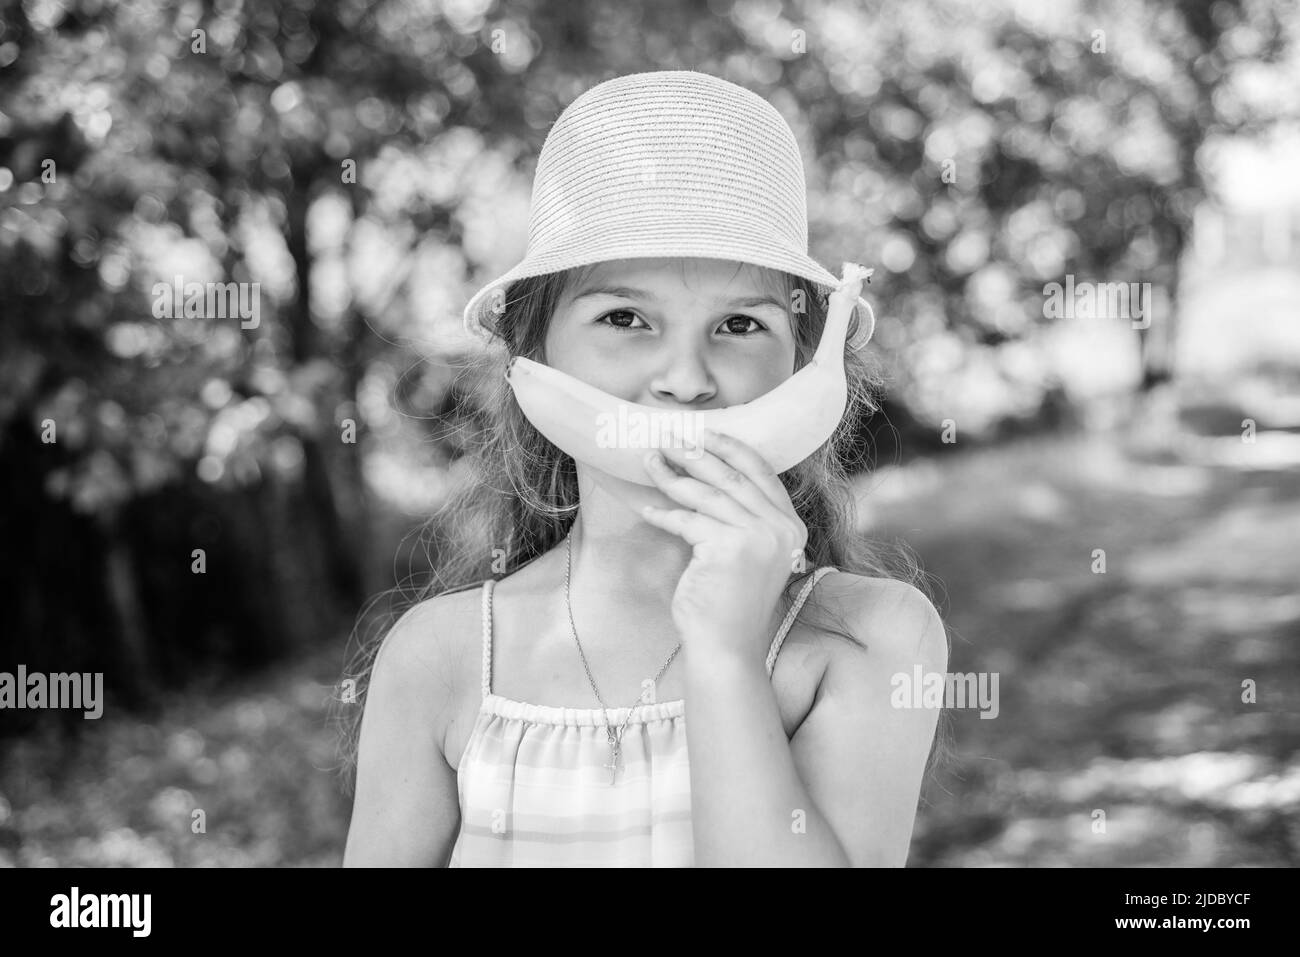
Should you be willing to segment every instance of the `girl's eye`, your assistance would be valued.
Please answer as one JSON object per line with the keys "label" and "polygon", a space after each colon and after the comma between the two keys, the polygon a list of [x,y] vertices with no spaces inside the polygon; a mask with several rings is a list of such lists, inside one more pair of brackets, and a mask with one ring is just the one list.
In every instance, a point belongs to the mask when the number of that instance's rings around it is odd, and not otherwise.
{"label": "girl's eye", "polygon": [[737,315],[724,320],[723,326],[725,327],[732,323],[738,322],[745,323],[753,323],[757,328],[753,330],[736,329],[735,327],[731,327],[731,333],[739,335],[746,335],[750,332],[756,332],[765,328],[759,321],[747,316],[741,315]]}
{"label": "girl's eye", "polygon": [[618,329],[625,329],[636,328],[629,325],[625,325],[620,322],[604,323],[603,320],[611,316],[618,316],[629,317],[633,319],[637,318],[634,314],[626,310],[615,310],[598,317],[597,322],[600,324],[606,324]]}
{"label": "girl's eye", "polygon": [[[721,328],[727,328],[730,335],[745,336],[760,331],[765,328],[759,321],[748,316],[742,315],[737,315],[725,319]],[[597,323],[607,325],[613,328],[627,330],[638,328],[629,324],[625,324],[623,320],[603,322],[611,317],[627,317],[631,319],[637,319],[634,313],[627,310],[614,310],[597,318]],[[732,324],[737,322],[744,323],[752,323],[758,328],[754,329],[738,328]]]}

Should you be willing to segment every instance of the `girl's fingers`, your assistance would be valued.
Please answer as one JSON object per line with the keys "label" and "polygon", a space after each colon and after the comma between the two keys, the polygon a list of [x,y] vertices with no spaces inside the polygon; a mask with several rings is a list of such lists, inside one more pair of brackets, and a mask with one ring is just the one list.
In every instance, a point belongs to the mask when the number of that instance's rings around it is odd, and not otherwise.
{"label": "girl's fingers", "polygon": [[755,488],[762,492],[768,503],[787,519],[799,520],[788,494],[778,475],[766,459],[750,446],[729,435],[705,430],[700,437],[701,446],[735,469],[748,477]]}
{"label": "girl's fingers", "polygon": [[655,451],[647,455],[646,468],[657,487],[674,500],[722,522],[742,528],[755,520],[756,516],[724,490],[688,475],[682,476],[675,474],[667,464],[664,457]]}
{"label": "girl's fingers", "polygon": [[733,498],[754,517],[762,517],[771,520],[782,520],[785,514],[773,506],[766,495],[749,476],[724,461],[715,454],[701,447],[678,449],[669,447],[661,450],[670,461],[710,487],[719,489]]}
{"label": "girl's fingers", "polygon": [[754,484],[765,496],[771,505],[788,517],[795,517],[788,493],[772,466],[752,447],[731,436],[721,433],[714,433],[706,430],[701,437],[702,445],[730,465],[748,476]]}
{"label": "girl's fingers", "polygon": [[645,506],[641,511],[642,516],[653,525],[678,535],[693,546],[712,540],[716,540],[726,532],[726,525],[713,518],[695,511],[683,509],[665,509],[654,506]]}

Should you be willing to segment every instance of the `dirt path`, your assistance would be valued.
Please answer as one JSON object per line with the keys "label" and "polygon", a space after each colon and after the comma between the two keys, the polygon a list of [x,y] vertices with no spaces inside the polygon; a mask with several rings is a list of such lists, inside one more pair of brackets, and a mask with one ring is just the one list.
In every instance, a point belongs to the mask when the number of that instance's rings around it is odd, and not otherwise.
{"label": "dirt path", "polygon": [[[980,453],[909,484],[907,470],[870,479],[885,502],[873,508],[874,534],[905,535],[943,587],[939,600],[954,636],[950,672],[999,672],[1000,714],[990,721],[973,710],[952,711],[956,758],[928,787],[910,861],[911,865],[1296,865],[1300,850],[1300,654],[1300,470],[1263,448],[1254,465],[1238,454],[1234,465],[1205,465],[1235,440],[1203,440],[1188,451],[1202,463],[1144,464],[1103,438],[1038,441]],[[1243,703],[1244,682],[1254,682],[1256,702]],[[1104,550],[1105,573],[1099,573],[1098,550]]]}

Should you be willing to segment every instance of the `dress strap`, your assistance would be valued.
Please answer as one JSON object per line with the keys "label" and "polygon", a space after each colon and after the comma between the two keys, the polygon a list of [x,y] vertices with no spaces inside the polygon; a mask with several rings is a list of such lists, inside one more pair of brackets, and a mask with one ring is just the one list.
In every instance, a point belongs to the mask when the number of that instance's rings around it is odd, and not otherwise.
{"label": "dress strap", "polygon": [[786,616],[773,641],[768,654],[766,662],[767,673],[770,679],[773,673],[775,662],[783,642],[799,611],[815,585],[825,574],[838,570],[833,566],[825,566],[816,570],[801,590]]}
{"label": "dress strap", "polygon": [[482,695],[485,699],[491,693],[492,618],[491,612],[492,592],[495,581],[488,578],[484,583],[482,591],[482,632],[483,636],[482,673]]}

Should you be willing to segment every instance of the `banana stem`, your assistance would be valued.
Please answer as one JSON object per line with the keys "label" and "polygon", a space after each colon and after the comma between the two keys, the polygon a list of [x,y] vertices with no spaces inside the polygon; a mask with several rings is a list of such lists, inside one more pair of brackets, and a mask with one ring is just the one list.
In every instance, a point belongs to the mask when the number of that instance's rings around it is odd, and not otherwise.
{"label": "banana stem", "polygon": [[855,263],[843,263],[841,283],[829,297],[827,319],[813,361],[820,364],[832,364],[842,362],[850,317],[859,297],[863,282],[869,278],[873,271]]}

